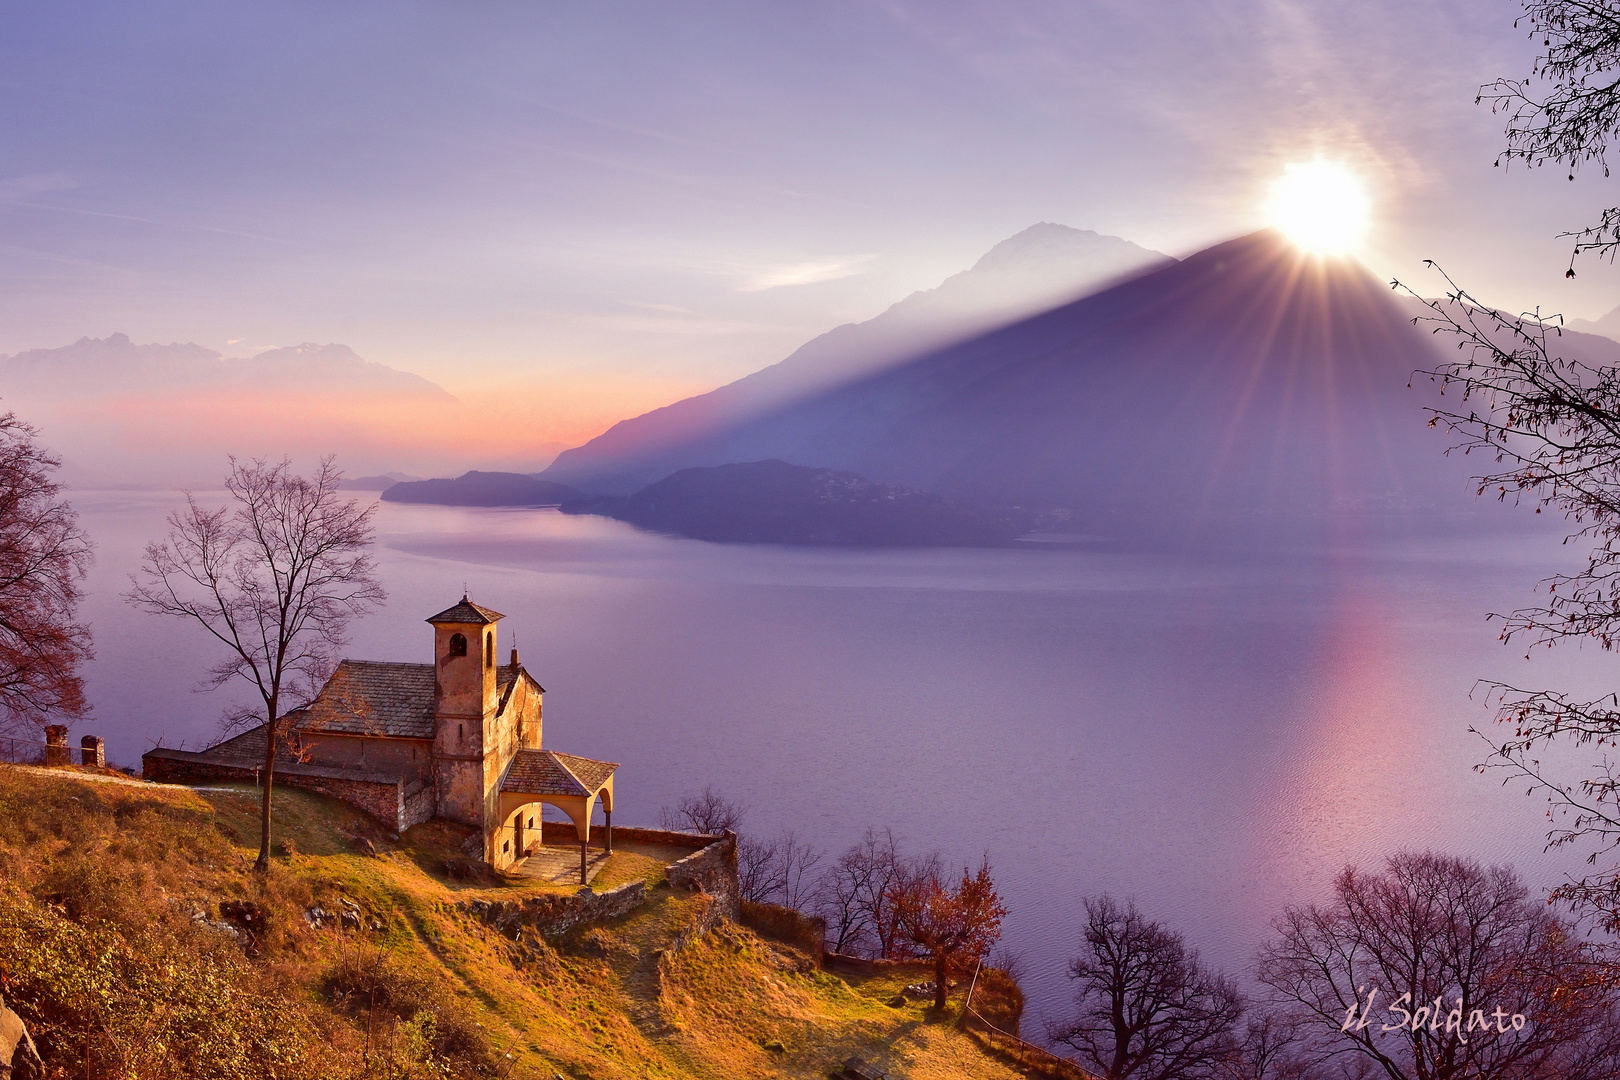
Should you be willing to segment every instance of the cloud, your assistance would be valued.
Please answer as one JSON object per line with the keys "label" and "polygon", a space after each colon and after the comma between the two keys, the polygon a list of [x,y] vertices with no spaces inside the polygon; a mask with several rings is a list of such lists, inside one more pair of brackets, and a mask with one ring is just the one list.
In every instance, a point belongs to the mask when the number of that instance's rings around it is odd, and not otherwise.
{"label": "cloud", "polygon": [[0,206],[18,203],[31,196],[48,192],[72,189],[77,186],[77,180],[63,174],[51,173],[33,173],[25,175],[0,179]]}
{"label": "cloud", "polygon": [[788,286],[818,283],[863,274],[877,257],[875,253],[831,258],[816,261],[786,264],[763,268],[737,287],[739,292],[756,292]]}

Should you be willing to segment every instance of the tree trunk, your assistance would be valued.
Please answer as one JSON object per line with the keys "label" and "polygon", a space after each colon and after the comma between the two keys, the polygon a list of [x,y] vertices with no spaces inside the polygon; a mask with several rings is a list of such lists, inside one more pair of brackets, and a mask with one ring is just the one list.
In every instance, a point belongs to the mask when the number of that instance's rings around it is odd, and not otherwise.
{"label": "tree trunk", "polygon": [[275,715],[275,706],[271,705],[269,712],[271,718],[266,728],[267,736],[267,746],[265,762],[261,775],[262,787],[261,824],[261,845],[254,867],[255,873],[268,874],[270,862],[272,794],[277,726]]}
{"label": "tree trunk", "polygon": [[935,1009],[942,1012],[946,1006],[947,992],[948,954],[943,949],[936,951],[934,958],[935,970]]}

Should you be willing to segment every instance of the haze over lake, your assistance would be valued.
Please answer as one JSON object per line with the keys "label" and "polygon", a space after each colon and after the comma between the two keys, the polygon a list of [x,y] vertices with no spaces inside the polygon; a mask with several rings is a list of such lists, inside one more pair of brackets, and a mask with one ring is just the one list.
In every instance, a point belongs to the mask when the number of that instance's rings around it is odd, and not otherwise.
{"label": "haze over lake", "polygon": [[[1579,554],[1552,535],[1507,532],[1461,540],[1397,538],[1320,550],[1147,554],[1081,545],[969,550],[822,550],[716,545],[651,535],[607,519],[528,510],[488,510],[383,504],[377,515],[381,577],[391,596],[385,611],[356,625],[350,657],[425,662],[431,638],[424,619],[462,594],[502,612],[501,657],[513,642],[546,688],[545,745],[621,763],[616,792],[620,823],[655,823],[660,807],[709,783],[748,806],[747,828],[764,834],[789,826],[836,854],[869,826],[894,828],[912,850],[939,849],[950,863],[990,856],[1010,910],[1005,941],[1026,956],[1032,1019],[1062,1010],[1082,895],[1106,890],[1135,897],[1219,965],[1238,972],[1280,907],[1316,896],[1340,867],[1409,845],[1515,863],[1536,886],[1554,883],[1574,858],[1542,855],[1541,803],[1472,770],[1484,745],[1466,729],[1490,719],[1471,687],[1481,676],[1601,693],[1613,663],[1597,650],[1548,652],[1531,662],[1499,643],[1484,614],[1529,603],[1533,582]],[[194,749],[216,739],[223,696],[191,693],[213,655],[197,628],[132,612],[119,599],[144,543],[159,536],[178,493],[78,492],[73,499],[99,549],[87,606],[99,653],[87,674],[96,712],[79,730],[103,734],[117,763],[132,764],[157,739]]]}

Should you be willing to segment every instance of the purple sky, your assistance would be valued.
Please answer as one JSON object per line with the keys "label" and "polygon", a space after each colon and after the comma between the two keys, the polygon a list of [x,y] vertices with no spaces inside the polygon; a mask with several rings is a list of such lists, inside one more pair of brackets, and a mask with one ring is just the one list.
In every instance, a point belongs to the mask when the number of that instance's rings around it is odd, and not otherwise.
{"label": "purple sky", "polygon": [[345,341],[366,357],[420,372],[455,389],[512,383],[541,394],[618,396],[631,405],[722,382],[772,362],[835,323],[864,318],[968,265],[995,242],[1041,219],[1112,233],[1178,255],[1260,225],[1264,189],[1285,163],[1319,151],[1357,163],[1376,185],[1379,212],[1367,264],[1427,284],[1417,261],[1433,256],[1488,301],[1594,318],[1620,303],[1620,270],[1591,263],[1573,283],[1561,278],[1568,243],[1554,238],[1620,198],[1620,180],[1492,168],[1502,124],[1472,98],[1485,79],[1527,73],[1532,52],[1509,1],[1298,3],[1239,0],[985,3],[661,4],[149,3],[8,6],[0,39],[0,353],[123,330],[139,341],[190,340],[236,353],[302,341]]}

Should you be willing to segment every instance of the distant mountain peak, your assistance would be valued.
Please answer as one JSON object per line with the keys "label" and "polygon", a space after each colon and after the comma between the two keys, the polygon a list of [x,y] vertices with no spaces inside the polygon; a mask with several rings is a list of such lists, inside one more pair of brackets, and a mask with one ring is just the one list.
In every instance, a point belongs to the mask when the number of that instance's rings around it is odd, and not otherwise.
{"label": "distant mountain peak", "polygon": [[223,357],[220,352],[192,343],[136,344],[124,332],[114,332],[101,339],[84,336],[71,345],[50,349],[35,349],[0,357],[0,392],[24,394],[42,399],[88,399],[119,393],[233,387],[249,380],[259,391],[286,392],[337,391],[452,399],[442,388],[420,376],[361,358],[348,345],[310,343],[263,351],[248,359]]}
{"label": "distant mountain peak", "polygon": [[1129,277],[1174,264],[1174,259],[1119,238],[1042,221],[995,245],[970,268],[945,279],[937,288],[912,293],[869,321],[838,326],[803,345],[784,360],[720,388],[621,422],[583,447],[564,452],[546,473],[548,478],[594,485],[599,492],[628,493],[690,462],[662,460],[662,451],[804,396],[880,371],[923,353],[1068,302]]}
{"label": "distant mountain peak", "polygon": [[1164,260],[1168,257],[1119,237],[1050,222],[1040,222],[996,244],[971,267],[969,273],[999,272],[1024,269],[1032,260],[1068,259],[1092,257],[1100,250],[1116,251],[1128,261],[1142,262],[1138,253]]}

